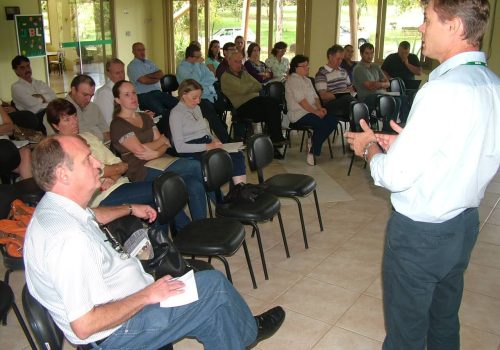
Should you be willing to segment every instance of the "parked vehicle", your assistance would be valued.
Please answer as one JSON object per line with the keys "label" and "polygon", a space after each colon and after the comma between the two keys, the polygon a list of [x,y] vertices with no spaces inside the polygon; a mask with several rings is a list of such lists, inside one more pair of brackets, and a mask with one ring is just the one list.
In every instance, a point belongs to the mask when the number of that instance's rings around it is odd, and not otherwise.
{"label": "parked vehicle", "polygon": [[[243,32],[242,28],[221,28],[215,32],[212,36],[211,40],[219,40],[221,48],[225,43],[230,42],[234,42],[234,38],[237,36],[243,36]],[[255,34],[249,27],[248,30],[246,39],[247,45],[252,42],[254,42],[256,38]]]}
{"label": "parked vehicle", "polygon": [[[350,30],[349,28],[344,26],[340,26],[339,39],[339,44],[343,46],[348,44],[352,44],[351,41],[351,35]],[[369,34],[365,32],[360,29],[358,29],[358,36],[357,34],[358,40],[358,48],[362,45],[367,42],[369,42]]]}

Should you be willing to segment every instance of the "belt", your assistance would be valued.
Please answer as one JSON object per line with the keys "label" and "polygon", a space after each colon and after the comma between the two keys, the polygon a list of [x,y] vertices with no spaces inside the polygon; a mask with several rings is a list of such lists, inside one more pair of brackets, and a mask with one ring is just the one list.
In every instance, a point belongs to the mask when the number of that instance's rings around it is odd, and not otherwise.
{"label": "belt", "polygon": [[[85,350],[90,350],[94,349],[94,346],[97,346],[104,342],[108,337],[106,337],[104,338],[91,343],[78,345],[78,349]],[[96,345],[93,345],[94,344]]]}

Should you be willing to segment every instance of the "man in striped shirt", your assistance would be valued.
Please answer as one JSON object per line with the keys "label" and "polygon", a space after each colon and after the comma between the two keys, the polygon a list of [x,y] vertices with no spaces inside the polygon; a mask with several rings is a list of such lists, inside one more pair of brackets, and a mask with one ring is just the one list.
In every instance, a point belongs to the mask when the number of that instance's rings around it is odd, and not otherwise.
{"label": "man in striped shirt", "polygon": [[340,65],[344,56],[344,50],[342,46],[335,44],[327,50],[327,57],[328,61],[326,65],[320,67],[315,77],[315,87],[325,108],[327,109],[328,113],[340,119],[348,119],[350,102],[355,98],[350,94],[354,91],[348,73]]}

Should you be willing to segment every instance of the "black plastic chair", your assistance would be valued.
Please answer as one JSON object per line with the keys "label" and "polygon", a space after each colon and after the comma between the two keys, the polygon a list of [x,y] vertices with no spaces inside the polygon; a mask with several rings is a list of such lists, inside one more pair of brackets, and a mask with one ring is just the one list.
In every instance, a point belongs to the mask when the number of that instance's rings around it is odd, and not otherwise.
{"label": "black plastic chair", "polygon": [[[350,128],[352,132],[361,132],[362,130],[360,126],[360,122],[363,118],[369,126],[370,119],[370,113],[368,107],[365,103],[359,102],[352,102],[350,106],[350,118],[351,116]],[[347,175],[349,176],[351,172],[352,167],[355,156],[354,152],[353,152],[350,163],[349,168]],[[365,166],[366,168],[366,161]]]}
{"label": "black plastic chair", "polygon": [[161,90],[168,93],[172,96],[172,93],[178,89],[179,85],[179,84],[175,75],[171,74],[165,74],[160,80]]}
{"label": "black plastic chair", "polygon": [[298,197],[306,197],[313,192],[320,228],[323,232],[323,226],[316,188],[316,182],[314,178],[310,176],[302,174],[293,174],[287,173],[275,175],[264,181],[263,169],[273,161],[273,146],[271,140],[265,135],[259,134],[251,137],[247,146],[247,152],[249,165],[251,169],[257,171],[259,183],[266,183],[270,192],[279,197],[285,197],[293,199],[297,203],[301,224],[305,248],[308,248],[307,236],[306,231],[301,203]]}
{"label": "black plastic chair", "polygon": [[274,195],[267,192],[261,194],[253,201],[235,201],[227,203],[222,202],[223,198],[220,189],[223,185],[231,181],[232,177],[232,162],[228,153],[222,149],[213,149],[204,154],[202,160],[202,167],[204,175],[206,189],[210,216],[213,216],[210,198],[207,192],[216,192],[217,202],[215,206],[215,216],[220,217],[231,218],[239,221],[245,225],[252,225],[252,237],[256,234],[263,268],[265,279],[269,279],[265,259],[260,230],[258,226],[258,222],[270,220],[277,214],[287,258],[290,256],[287,242],[280,210],[280,200]]}
{"label": "black plastic chair", "polygon": [[[178,232],[172,240],[182,254],[194,256],[202,256],[215,257],[221,261],[224,265],[228,280],[232,282],[231,274],[229,264],[225,257],[234,255],[240,247],[243,246],[253,286],[256,290],[257,286],[245,238],[245,233],[243,225],[237,220],[225,218],[208,218],[194,221],[185,226],[182,231]],[[188,204],[188,194],[185,182],[180,176],[172,172],[165,172],[153,181],[153,191],[160,222],[165,223],[171,222],[176,215]]]}
{"label": "black plastic chair", "polygon": [[[30,294],[26,285],[25,285],[22,292],[22,300],[24,311],[30,327],[37,343],[40,349],[45,350],[62,350],[64,342],[64,333],[58,328],[47,309]],[[157,350],[173,350],[173,346],[169,344]],[[33,343],[32,349],[37,350]],[[78,345],[76,349],[81,349]]]}
{"label": "black plastic chair", "polygon": [[36,341],[40,349],[44,349],[59,350],[63,348],[64,336],[62,332],[55,323],[46,308],[41,305],[30,293],[26,285],[25,285],[22,292],[22,301],[25,315]]}
{"label": "black plastic chair", "polygon": [[377,119],[382,121],[382,132],[387,133],[392,133],[393,131],[390,125],[390,120],[397,121],[397,115],[396,111],[397,107],[396,101],[393,96],[385,95],[378,95],[376,99],[376,109]]}
{"label": "black plastic chair", "polygon": [[19,165],[21,161],[21,159],[19,151],[15,144],[9,140],[5,139],[0,139],[0,178],[2,183],[6,184],[13,183],[16,176],[13,172]]}
{"label": "black plastic chair", "polygon": [[19,323],[30,345],[31,349],[37,350],[36,346],[32,338],[21,314],[15,302],[14,294],[11,288],[6,282],[0,281],[0,319],[6,319],[7,315],[11,308],[12,308]]}

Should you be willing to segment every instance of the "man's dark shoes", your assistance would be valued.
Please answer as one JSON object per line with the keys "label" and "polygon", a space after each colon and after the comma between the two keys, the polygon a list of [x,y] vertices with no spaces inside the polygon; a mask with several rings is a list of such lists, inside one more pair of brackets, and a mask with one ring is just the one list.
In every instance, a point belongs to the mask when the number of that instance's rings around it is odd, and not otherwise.
{"label": "man's dark shoes", "polygon": [[279,329],[283,322],[285,318],[285,311],[281,306],[277,306],[259,315],[254,317],[257,323],[258,329],[258,333],[254,344],[259,342],[270,337]]}

